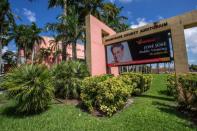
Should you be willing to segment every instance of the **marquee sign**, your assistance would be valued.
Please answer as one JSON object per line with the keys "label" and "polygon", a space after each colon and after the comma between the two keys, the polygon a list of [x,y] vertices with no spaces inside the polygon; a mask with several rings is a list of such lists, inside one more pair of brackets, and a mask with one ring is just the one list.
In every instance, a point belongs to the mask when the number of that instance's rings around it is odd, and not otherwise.
{"label": "marquee sign", "polygon": [[162,62],[166,62],[170,61],[170,31],[166,31],[162,32],[137,38],[122,42],[116,43],[109,45],[106,46],[107,56],[107,65],[111,67],[114,66],[124,65],[139,64],[144,64]]}
{"label": "marquee sign", "polygon": [[104,38],[104,44],[107,45],[105,44],[110,44],[114,42],[115,41],[119,41],[117,42],[130,39],[130,37],[136,37],[138,35],[144,34],[144,33],[153,31],[154,30],[160,29],[168,27],[168,22],[164,22],[160,23],[155,23],[152,25],[144,28],[136,29],[138,30],[134,29],[121,33],[115,35],[107,38]]}

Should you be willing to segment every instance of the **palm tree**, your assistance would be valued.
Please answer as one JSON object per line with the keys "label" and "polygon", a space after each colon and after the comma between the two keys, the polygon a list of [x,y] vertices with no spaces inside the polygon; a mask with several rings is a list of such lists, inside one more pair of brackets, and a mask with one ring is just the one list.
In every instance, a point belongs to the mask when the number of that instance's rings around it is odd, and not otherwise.
{"label": "palm tree", "polygon": [[29,42],[28,40],[29,44],[28,45],[30,50],[32,51],[32,65],[34,63],[35,51],[35,46],[37,46],[41,44],[42,42],[45,43],[45,39],[44,41],[43,37],[40,36],[40,34],[42,31],[42,29],[37,27],[37,25],[33,22],[29,29],[31,33],[29,37],[30,37]]}
{"label": "palm tree", "polygon": [[40,48],[39,50],[38,59],[39,63],[44,62],[42,61],[46,61],[45,60],[51,53],[51,49],[49,48]]}
{"label": "palm tree", "polygon": [[126,23],[125,25],[125,20],[127,20],[127,17],[121,16],[120,15],[121,12],[123,8],[122,7],[120,8],[115,5],[116,4],[110,3],[105,3],[103,7],[103,12],[102,17],[101,19],[105,22],[112,28],[116,31],[119,32],[127,30],[129,27]]}
{"label": "palm tree", "polygon": [[50,45],[51,51],[54,51],[55,62],[57,65],[58,60],[57,59],[60,53],[61,53],[60,46],[60,42],[58,38],[58,36],[54,36],[53,38],[55,39],[49,41]]}
{"label": "palm tree", "polygon": [[[18,49],[18,54],[17,58],[18,64],[24,64],[25,61],[28,53],[27,46],[28,48],[29,34],[30,33],[27,25],[17,25],[13,27],[15,28],[14,29],[11,35],[11,38],[14,39],[15,42]],[[24,55],[22,59],[22,56],[20,54],[21,51]]]}
{"label": "palm tree", "polygon": [[105,5],[104,0],[82,0],[84,1],[80,1],[79,5],[78,3],[78,8],[77,8],[78,10],[81,22],[85,23],[83,22],[85,22],[85,18],[88,14],[92,14],[93,15],[99,19],[103,18],[102,17],[102,12],[104,5]]}
{"label": "palm tree", "polygon": [[61,7],[63,10],[63,14],[61,15],[67,16],[69,11],[67,10],[70,8],[67,8],[74,5],[78,5],[76,4],[79,3],[80,0],[48,0],[48,8]]}
{"label": "palm tree", "polygon": [[57,34],[56,39],[56,40],[54,41],[59,42],[61,43],[62,51],[62,60],[66,61],[67,59],[67,47],[70,43],[70,41],[68,41],[67,32],[67,27],[64,23],[60,18],[58,18],[58,22],[56,23],[48,23],[46,26],[47,31],[51,30],[52,31],[53,31]]}
{"label": "palm tree", "polygon": [[15,23],[14,17],[10,8],[10,4],[9,4],[8,0],[1,0],[0,5],[0,75],[1,73],[2,57],[2,49],[4,45],[8,44],[9,40],[5,38],[7,38],[8,37],[10,29]]}
{"label": "palm tree", "polygon": [[62,15],[57,18],[59,22],[51,24],[47,24],[47,29],[50,30],[55,31],[57,33],[57,37],[56,39],[62,43],[62,54],[63,60],[66,60],[67,56],[67,46],[70,44],[72,44],[72,58],[75,59],[77,58],[76,47],[77,40],[81,37],[83,30],[84,30],[83,27],[79,21],[79,15],[78,15],[76,10],[73,6],[72,11],[72,13],[70,15],[66,16]]}
{"label": "palm tree", "polygon": [[[24,64],[26,59],[31,53],[32,55],[32,65],[34,62],[34,55],[35,53],[34,48],[36,44],[38,45],[43,41],[44,41],[42,37],[38,35],[41,33],[42,29],[37,27],[35,23],[30,24],[32,25],[20,25],[14,26],[14,29],[11,35],[11,39],[14,39],[16,44],[18,48],[18,61],[20,64]],[[19,52],[22,51],[23,51],[24,55],[24,58],[21,57]]]}

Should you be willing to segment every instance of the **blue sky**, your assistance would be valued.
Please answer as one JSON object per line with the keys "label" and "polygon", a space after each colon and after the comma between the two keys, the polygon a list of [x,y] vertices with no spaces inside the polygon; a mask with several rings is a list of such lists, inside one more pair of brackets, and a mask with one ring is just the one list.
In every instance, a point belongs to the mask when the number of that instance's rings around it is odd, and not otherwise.
{"label": "blue sky", "polygon": [[[167,18],[197,9],[197,0],[106,0],[114,3],[120,7],[123,7],[123,10],[121,14],[127,17],[128,17],[128,19],[127,23],[133,27],[137,27],[145,25],[145,24],[160,20],[161,19]],[[35,2],[30,2],[27,0],[9,0],[11,4],[11,7],[13,11],[16,15],[20,16],[22,20],[17,20],[17,23],[29,24],[33,21],[37,23],[39,27],[44,27],[45,24],[49,22],[54,22],[56,21],[55,17],[63,11],[59,8],[49,9],[47,8],[48,0],[35,0]],[[187,44],[189,63],[193,63],[197,64],[197,29],[193,28],[195,29],[186,30],[185,32]],[[16,50],[16,48],[12,42],[8,47],[8,49],[12,50]],[[47,33],[43,33],[43,35],[52,35],[48,33]]]}

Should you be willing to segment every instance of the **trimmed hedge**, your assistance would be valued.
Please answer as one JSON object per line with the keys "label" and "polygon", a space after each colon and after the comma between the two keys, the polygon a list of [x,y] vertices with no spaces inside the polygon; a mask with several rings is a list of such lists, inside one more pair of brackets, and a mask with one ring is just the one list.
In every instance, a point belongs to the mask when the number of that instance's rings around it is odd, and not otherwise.
{"label": "trimmed hedge", "polygon": [[98,84],[101,82],[102,82],[108,79],[108,78],[112,78],[112,76],[110,75],[104,75],[102,76],[97,76],[89,77],[85,78],[82,82],[81,91],[80,97],[84,106],[88,109],[88,111],[92,112],[93,111],[93,107],[97,107],[97,101],[96,96],[98,96],[98,92],[99,88]]}
{"label": "trimmed hedge", "polygon": [[175,74],[171,74],[167,76],[167,84],[166,82],[167,87],[166,85],[167,89],[166,92],[167,90],[167,95],[177,97],[178,93],[177,95],[177,90],[176,85],[177,87],[176,82]]}
{"label": "trimmed hedge", "polygon": [[134,73],[125,73],[117,77],[114,77],[110,75],[97,76],[85,78],[82,82],[81,93],[80,97],[82,101],[82,104],[91,112],[95,110],[101,111],[104,115],[110,116],[114,114],[116,112],[122,109],[125,105],[128,98],[129,97],[134,94],[138,95],[146,91],[150,88],[152,77],[151,75],[146,75]]}
{"label": "trimmed hedge", "polygon": [[132,73],[122,73],[119,77],[133,90],[131,95],[138,95],[142,94],[142,93],[147,91],[150,87],[152,80],[153,76],[152,78],[152,75],[148,74]]}

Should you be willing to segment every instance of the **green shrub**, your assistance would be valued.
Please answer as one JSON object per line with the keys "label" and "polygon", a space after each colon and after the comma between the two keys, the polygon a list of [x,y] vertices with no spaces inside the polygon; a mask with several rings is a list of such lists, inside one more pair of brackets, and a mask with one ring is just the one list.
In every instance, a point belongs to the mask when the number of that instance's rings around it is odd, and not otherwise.
{"label": "green shrub", "polygon": [[134,73],[130,73],[131,72],[127,73],[122,73],[120,77],[126,84],[130,86],[130,88],[133,88],[132,95],[139,95],[148,90],[150,87],[152,79],[152,75],[146,74]]}
{"label": "green shrub", "polygon": [[[180,106],[183,107],[187,108],[196,107],[197,109],[197,74],[183,74],[178,76],[178,86],[176,83],[176,79],[175,75],[169,75],[167,79],[167,91],[174,96],[177,100]],[[178,99],[178,97],[179,93],[177,89],[178,87],[182,89],[182,93],[184,94],[180,95],[183,97],[180,99]]]}
{"label": "green shrub", "polygon": [[82,101],[84,106],[88,109],[88,111],[92,112],[93,111],[93,107],[97,106],[96,105],[96,97],[98,94],[98,89],[99,91],[98,85],[99,83],[104,81],[109,78],[113,78],[112,77],[111,75],[104,75],[102,76],[97,76],[89,77],[85,78],[82,82],[81,93],[80,97]]}
{"label": "green shrub", "polygon": [[180,85],[184,90],[185,96],[184,94],[185,98],[185,102],[181,104],[185,104],[185,105],[190,108],[192,107],[196,107],[197,109],[197,74],[182,74],[184,75],[180,75],[178,81]]}
{"label": "green shrub", "polygon": [[114,115],[112,114],[123,108],[128,97],[131,92],[130,88],[121,80],[118,78],[113,77],[108,75],[103,75],[105,76],[100,76],[88,77],[84,79],[82,83],[81,98],[83,105],[91,112],[95,109],[99,110],[105,114],[109,116]]}
{"label": "green shrub", "polygon": [[114,113],[123,108],[131,92],[130,88],[121,80],[117,78],[114,77],[106,80],[98,84],[98,95],[96,97],[96,101],[97,105],[102,112],[109,116],[113,115]]}
{"label": "green shrub", "polygon": [[47,68],[43,66],[39,65],[25,65],[20,67],[12,69],[9,73],[5,75],[4,80],[1,84],[2,87],[6,88],[6,92],[9,98],[16,100],[16,110],[19,112],[32,113],[36,113],[42,111],[44,111],[48,106],[53,96],[53,90],[50,77],[50,74]]}
{"label": "green shrub", "polygon": [[167,77],[167,86],[166,84],[167,90],[167,94],[171,96],[177,97],[178,94],[177,93],[176,81],[175,74],[169,74]]}
{"label": "green shrub", "polygon": [[63,63],[57,65],[52,69],[53,83],[55,90],[55,96],[61,98],[79,98],[81,81],[86,77],[89,75],[87,68],[84,62],[76,61],[69,61],[65,62],[61,62]]}

